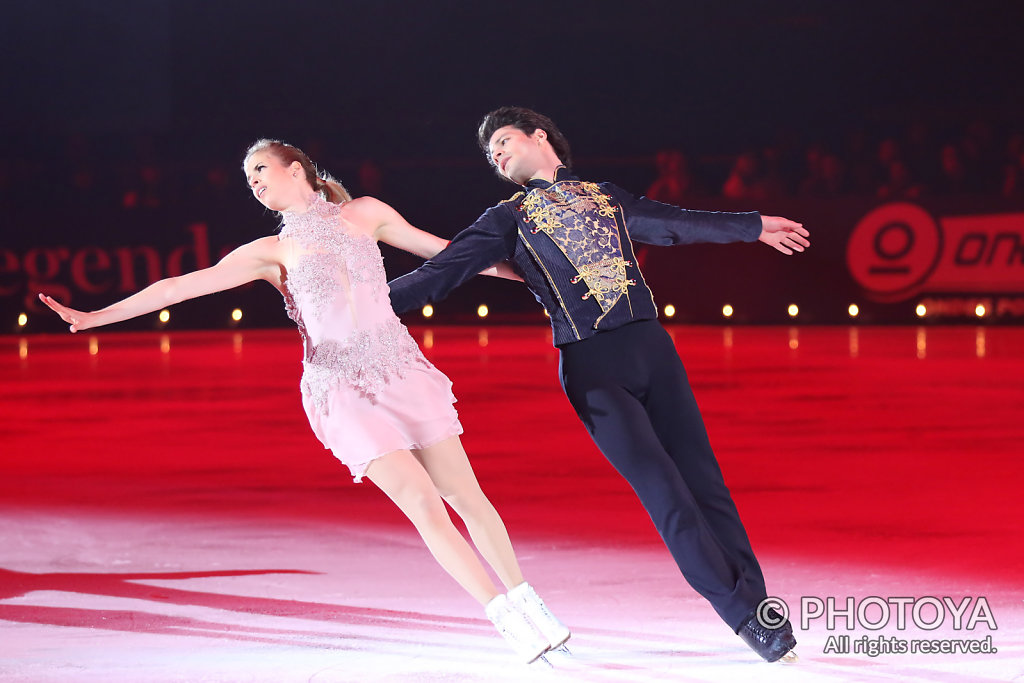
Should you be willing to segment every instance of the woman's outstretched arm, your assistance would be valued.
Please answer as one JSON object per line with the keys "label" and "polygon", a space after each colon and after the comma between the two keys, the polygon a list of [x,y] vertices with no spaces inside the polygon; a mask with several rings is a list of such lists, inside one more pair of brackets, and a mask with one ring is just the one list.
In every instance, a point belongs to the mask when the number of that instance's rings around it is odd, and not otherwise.
{"label": "woman's outstretched arm", "polygon": [[[448,245],[448,241],[433,234],[419,229],[410,224],[391,206],[372,197],[362,197],[352,202],[352,209],[356,210],[365,223],[374,227],[373,238],[426,259],[431,259],[439,253]],[[479,274],[519,281],[523,280],[507,262],[501,262],[484,270]]]}
{"label": "woman's outstretched arm", "polygon": [[237,248],[211,267],[155,282],[137,293],[97,311],[86,312],[66,307],[47,295],[39,293],[40,300],[59,315],[66,322],[70,324],[70,331],[75,332],[125,320],[149,313],[185,300],[233,288],[257,279],[273,279],[281,264],[275,249],[278,239],[275,235],[259,239]]}

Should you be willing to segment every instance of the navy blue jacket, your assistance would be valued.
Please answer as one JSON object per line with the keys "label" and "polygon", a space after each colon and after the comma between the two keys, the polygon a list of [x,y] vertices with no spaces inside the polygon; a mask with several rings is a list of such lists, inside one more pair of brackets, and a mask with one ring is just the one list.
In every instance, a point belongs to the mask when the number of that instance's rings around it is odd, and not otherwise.
{"label": "navy blue jacket", "polygon": [[633,195],[609,183],[583,182],[562,167],[558,169],[554,183],[532,178],[523,191],[487,210],[473,225],[459,233],[443,251],[416,270],[389,282],[392,305],[398,314],[443,299],[450,291],[494,263],[509,260],[550,316],[555,347],[575,342],[638,320],[658,318],[653,298],[636,264],[631,241],[661,245],[713,242],[756,241],[762,229],[759,213],[728,213],[687,210]]}

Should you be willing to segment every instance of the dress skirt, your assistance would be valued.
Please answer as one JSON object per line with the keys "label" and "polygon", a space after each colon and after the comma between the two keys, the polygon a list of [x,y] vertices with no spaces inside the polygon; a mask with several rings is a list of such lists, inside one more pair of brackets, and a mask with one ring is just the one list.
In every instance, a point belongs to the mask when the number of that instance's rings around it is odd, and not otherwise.
{"label": "dress skirt", "polygon": [[402,449],[415,450],[431,446],[464,432],[453,404],[452,381],[421,356],[414,359],[372,396],[340,381],[329,392],[326,413],[322,412],[307,393],[303,392],[303,405],[313,431],[322,443],[343,463],[349,467],[356,483],[361,481],[370,462],[388,453]]}

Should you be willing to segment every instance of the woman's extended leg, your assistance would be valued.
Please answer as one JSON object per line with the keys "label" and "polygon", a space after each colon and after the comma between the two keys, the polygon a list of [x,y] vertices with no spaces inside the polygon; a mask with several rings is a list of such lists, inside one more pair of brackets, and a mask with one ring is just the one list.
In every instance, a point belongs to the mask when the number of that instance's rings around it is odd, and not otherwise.
{"label": "woman's extended leg", "polygon": [[493,569],[506,588],[512,588],[522,583],[524,579],[516,558],[505,526],[499,515],[481,489],[458,436],[454,436],[430,447],[413,452],[432,481],[438,492],[463,520],[476,548]]}
{"label": "woman's extended leg", "polygon": [[467,541],[453,524],[432,480],[419,461],[408,450],[393,452],[372,461],[365,475],[384,492],[412,522],[435,559],[458,583],[484,606],[500,593],[496,588]]}
{"label": "woman's extended leg", "polygon": [[526,662],[532,662],[550,647],[550,641],[520,612],[511,605],[507,596],[498,591],[470,546],[453,524],[435,485],[422,464],[410,451],[395,451],[370,462],[366,474],[402,511],[412,522],[437,561],[455,580],[485,607],[485,613],[501,634]]}
{"label": "woman's extended leg", "polygon": [[514,609],[526,616],[543,636],[548,648],[560,646],[570,638],[571,632],[550,610],[532,587],[525,582],[503,522],[493,506],[482,492],[459,438],[453,437],[432,447],[413,452],[421,462],[441,495],[464,521],[475,545],[509,590],[507,597]]}

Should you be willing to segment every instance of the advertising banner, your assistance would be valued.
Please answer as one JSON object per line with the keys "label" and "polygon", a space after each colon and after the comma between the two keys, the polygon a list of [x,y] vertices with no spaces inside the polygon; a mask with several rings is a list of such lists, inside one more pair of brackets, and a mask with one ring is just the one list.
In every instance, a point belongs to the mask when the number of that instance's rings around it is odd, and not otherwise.
{"label": "advertising banner", "polygon": [[[763,213],[789,216],[804,223],[811,232],[812,248],[788,258],[760,244],[694,245],[683,247],[644,247],[638,250],[642,268],[660,306],[673,305],[677,323],[784,323],[793,321],[791,305],[798,311],[795,320],[804,323],[849,323],[851,303],[857,307],[859,323],[912,323],[925,320],[977,321],[979,314],[987,322],[1018,322],[1024,317],[1024,206],[997,205],[981,200],[879,203],[861,198],[823,201],[785,201],[758,207]],[[157,280],[208,266],[238,245],[261,235],[237,229],[231,217],[216,214],[198,215],[164,211],[116,212],[51,211],[11,215],[0,253],[0,332],[58,331],[63,325],[35,299],[38,292],[50,294],[71,306],[84,309],[100,308]],[[243,307],[247,326],[288,325],[275,294],[259,282],[197,302],[179,303],[172,317],[173,327],[220,327],[235,307]],[[505,315],[518,320],[544,319],[533,297],[521,287],[477,277],[437,308],[437,323],[465,318],[481,303],[487,303],[495,321]],[[384,248],[391,278],[416,267],[418,259]],[[696,209],[745,210],[752,208],[707,201]],[[261,234],[272,234],[278,219],[267,213]],[[152,319],[123,323],[137,330],[154,326]],[[722,312],[727,305],[733,314],[727,319]]]}

